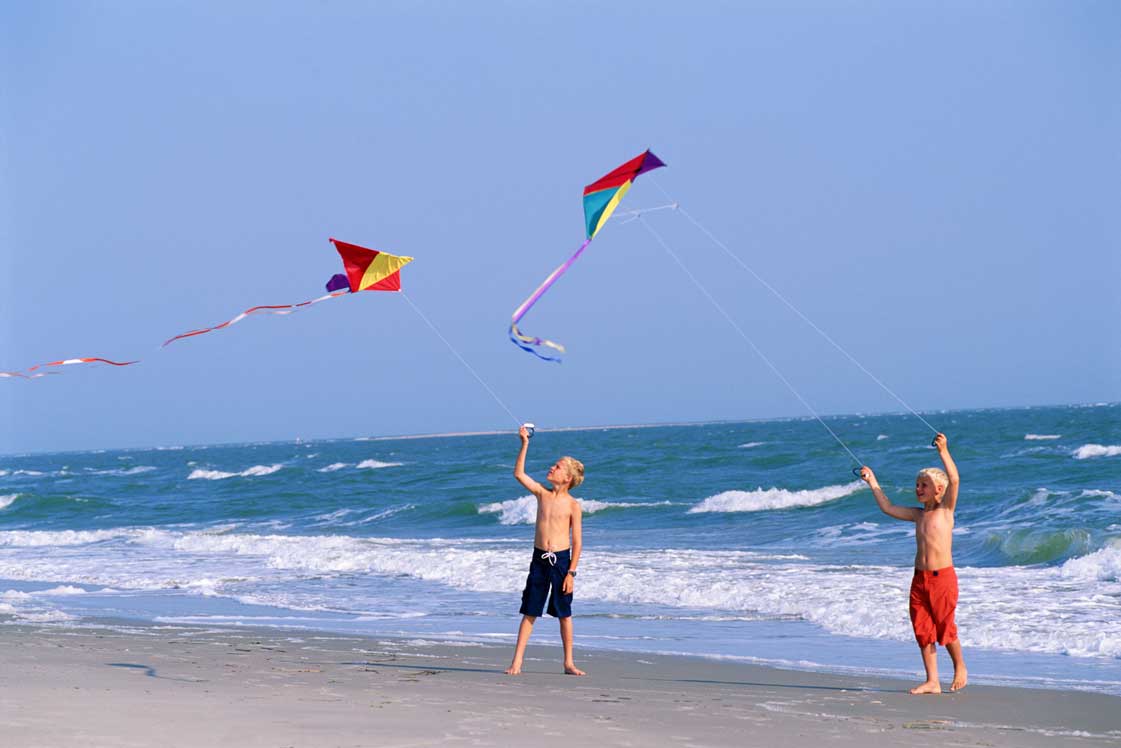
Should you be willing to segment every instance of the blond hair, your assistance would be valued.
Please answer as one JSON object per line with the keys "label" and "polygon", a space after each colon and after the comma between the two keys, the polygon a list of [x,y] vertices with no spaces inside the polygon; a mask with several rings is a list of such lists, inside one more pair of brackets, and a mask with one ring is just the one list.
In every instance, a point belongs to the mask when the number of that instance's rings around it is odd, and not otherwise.
{"label": "blond hair", "polygon": [[558,461],[566,466],[570,475],[570,484],[569,488],[573,489],[579,486],[583,482],[585,469],[582,462],[570,456],[564,456]]}
{"label": "blond hair", "polygon": [[949,482],[947,473],[943,469],[932,467],[922,469],[918,473],[917,478],[925,477],[929,478],[934,485],[936,489],[940,494],[944,492]]}

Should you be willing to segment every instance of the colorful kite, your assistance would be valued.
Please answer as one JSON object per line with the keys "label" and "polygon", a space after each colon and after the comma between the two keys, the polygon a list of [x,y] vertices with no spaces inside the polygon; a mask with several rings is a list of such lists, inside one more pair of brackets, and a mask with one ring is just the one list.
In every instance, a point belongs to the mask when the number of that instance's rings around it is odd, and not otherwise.
{"label": "colorful kite", "polygon": [[518,329],[517,324],[542,296],[568,269],[575,262],[606,223],[614,212],[638,175],[666,165],[656,156],[648,150],[585,187],[583,201],[586,226],[586,239],[572,256],[548,276],[544,281],[513,313],[509,333],[511,341],[520,348],[546,361],[560,361],[559,357],[544,356],[538,349],[542,346],[551,348],[562,354],[566,351],[562,345],[550,340],[525,335]]}
{"label": "colorful kite", "polygon": [[317,303],[358,291],[396,291],[401,289],[400,269],[414,258],[396,256],[330,238],[344,263],[346,275],[339,274],[332,277],[326,285],[328,293],[315,299],[295,304],[256,306],[246,310],[232,319],[209,328],[203,328],[178,335],[164,342],[163,347],[178,340],[226,328],[256,313],[264,313],[286,315]]}

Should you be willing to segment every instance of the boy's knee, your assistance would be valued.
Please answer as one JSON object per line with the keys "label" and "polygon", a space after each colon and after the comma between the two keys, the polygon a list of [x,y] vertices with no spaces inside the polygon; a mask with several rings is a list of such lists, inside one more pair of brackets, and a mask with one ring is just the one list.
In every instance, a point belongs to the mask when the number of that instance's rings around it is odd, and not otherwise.
{"label": "boy's knee", "polygon": [[533,625],[537,619],[537,616],[523,615],[523,620],[531,625]]}

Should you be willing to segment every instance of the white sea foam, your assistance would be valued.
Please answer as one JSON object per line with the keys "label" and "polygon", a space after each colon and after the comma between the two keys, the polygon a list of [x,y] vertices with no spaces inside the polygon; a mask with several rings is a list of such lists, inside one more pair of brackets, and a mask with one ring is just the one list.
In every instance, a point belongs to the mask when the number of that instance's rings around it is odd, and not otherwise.
{"label": "white sea foam", "polygon": [[46,596],[69,595],[79,595],[87,593],[84,589],[70,585],[63,585],[58,587],[52,588],[47,590],[39,591],[32,594]]}
{"label": "white sea foam", "polygon": [[[481,514],[499,514],[499,523],[505,525],[532,524],[536,521],[537,501],[534,496],[529,495],[516,499],[479,505],[476,510]],[[657,506],[670,504],[670,502],[606,502],[589,499],[578,499],[584,514],[592,514],[610,508],[625,508]]]}
{"label": "white sea foam", "polygon": [[358,463],[356,467],[359,469],[378,469],[390,467],[400,466],[404,463],[394,462],[384,462],[373,459],[369,459]]}
{"label": "white sea foam", "polygon": [[738,448],[744,449],[748,449],[764,445],[767,442],[748,442],[743,444],[738,445]]}
{"label": "white sea foam", "polygon": [[1121,582],[1121,539],[1117,539],[1110,545],[1087,555],[1069,560],[1060,567],[1060,573],[1064,578],[1088,581]]}
{"label": "white sea foam", "polygon": [[1111,457],[1121,455],[1121,445],[1111,445],[1087,444],[1078,448],[1073,454],[1074,458],[1080,460],[1099,457]]}
{"label": "white sea foam", "polygon": [[10,471],[5,469],[0,469],[0,477],[3,477],[9,475]]}
{"label": "white sea foam", "polygon": [[348,463],[336,462],[322,468],[318,468],[318,472],[324,473],[333,472],[343,469],[349,466]]}
{"label": "white sea foam", "polygon": [[[354,574],[386,576],[399,586],[416,580],[466,592],[511,594],[522,586],[528,554],[524,545],[488,540],[358,538],[340,535],[306,536],[223,534],[120,527],[79,538],[61,533],[38,533],[41,541],[0,553],[0,578],[105,586],[123,590],[176,588],[193,594],[264,599],[285,607],[357,612],[380,609],[376,595],[350,580]],[[737,551],[654,549],[591,553],[581,563],[581,598],[617,607],[638,604],[760,619],[808,621],[834,634],[911,641],[905,603],[910,576],[906,568],[852,564],[842,568],[792,557]],[[1121,619],[1115,613],[1121,588],[1121,547],[1117,543],[1057,567],[1027,566],[959,569],[961,591],[958,618],[965,646],[1121,658]],[[60,540],[93,542],[99,536],[108,542],[71,551]],[[312,591],[293,589],[310,576],[321,577]],[[855,523],[852,531],[872,533],[880,528],[872,523]],[[14,546],[10,532],[0,534],[0,545]],[[21,608],[26,601],[3,599],[3,604]]]}
{"label": "white sea foam", "polygon": [[9,506],[18,498],[19,498],[20,494],[16,493],[14,494],[0,495],[0,509],[3,509]]}
{"label": "white sea foam", "polygon": [[1037,434],[1029,433],[1024,436],[1025,440],[1033,441],[1050,440],[1056,440],[1061,438],[1061,435],[1055,434]]}
{"label": "white sea foam", "polygon": [[282,464],[267,465],[256,465],[239,472],[228,472],[216,470],[196,469],[191,472],[188,476],[188,480],[204,479],[207,480],[220,480],[235,477],[254,477],[270,475],[282,469]]}
{"label": "white sea foam", "polygon": [[14,530],[10,531],[0,531],[0,546],[28,547],[49,546],[65,546],[84,545],[122,537],[123,530],[103,530],[81,531],[70,530],[50,531],[27,531]]}
{"label": "white sea foam", "polygon": [[764,489],[760,488],[754,491],[726,491],[705,499],[697,505],[689,509],[688,513],[719,512],[747,512],[813,506],[848,496],[864,488],[865,484],[861,480],[848,483],[815,489],[792,491],[778,488]]}
{"label": "white sea foam", "polygon": [[98,475],[128,476],[146,473],[159,469],[157,467],[141,465],[128,468],[108,469],[97,469],[87,468],[87,471],[93,474]]}
{"label": "white sea foam", "polygon": [[885,440],[889,438],[889,435],[885,434],[879,434],[877,437],[877,441],[880,441]]}

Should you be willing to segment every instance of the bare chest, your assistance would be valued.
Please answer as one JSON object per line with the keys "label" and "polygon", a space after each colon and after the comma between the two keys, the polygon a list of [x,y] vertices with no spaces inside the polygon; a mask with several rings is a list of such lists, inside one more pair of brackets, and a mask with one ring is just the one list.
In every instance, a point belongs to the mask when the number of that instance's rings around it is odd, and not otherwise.
{"label": "bare chest", "polygon": [[953,513],[946,510],[936,509],[929,511],[923,511],[916,522],[916,535],[919,542],[936,543],[949,542],[953,528]]}

